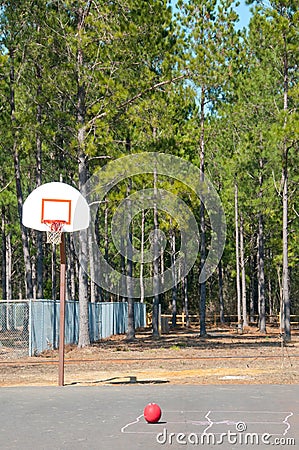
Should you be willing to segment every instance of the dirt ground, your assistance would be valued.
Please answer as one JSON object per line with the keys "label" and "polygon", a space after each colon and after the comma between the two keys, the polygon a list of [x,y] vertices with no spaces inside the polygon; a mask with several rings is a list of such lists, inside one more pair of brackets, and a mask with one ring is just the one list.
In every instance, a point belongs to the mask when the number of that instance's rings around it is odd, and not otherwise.
{"label": "dirt ground", "polygon": [[[158,339],[153,339],[149,329],[139,331],[134,342],[127,343],[125,336],[115,336],[83,349],[79,349],[75,346],[65,346],[65,385],[87,385],[141,383],[145,384],[156,383],[183,384],[295,384],[299,383],[299,330],[293,330],[291,343],[283,346],[278,328],[268,328],[267,335],[260,335],[254,326],[247,330],[241,335],[230,327],[209,329],[207,338],[200,337],[198,329],[178,329],[162,336]],[[47,351],[37,357],[8,360],[0,360],[0,386],[41,385],[58,385],[58,351]]]}

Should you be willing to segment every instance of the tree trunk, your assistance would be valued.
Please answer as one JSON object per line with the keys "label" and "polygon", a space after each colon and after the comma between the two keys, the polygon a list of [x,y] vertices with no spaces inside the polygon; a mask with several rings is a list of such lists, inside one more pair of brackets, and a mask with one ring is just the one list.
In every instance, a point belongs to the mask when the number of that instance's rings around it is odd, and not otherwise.
{"label": "tree trunk", "polygon": [[66,244],[67,260],[67,299],[72,300],[76,300],[76,280],[78,279],[77,274],[78,270],[77,269],[77,260],[72,237],[70,233],[66,233],[65,240]]}
{"label": "tree trunk", "polygon": [[[6,227],[6,220],[5,209],[3,205],[2,207],[2,298],[3,300],[7,300],[7,277],[8,279],[7,272],[7,250]],[[8,305],[3,304],[2,307],[2,314],[1,327],[1,331],[7,331],[8,327],[7,316],[7,309]]]}
{"label": "tree trunk", "polygon": [[[173,229],[171,227],[170,232],[170,239],[171,257],[172,279],[172,327],[176,327],[177,317],[177,287],[176,272],[175,268],[176,256],[175,251],[176,253],[175,240],[175,234]],[[172,224],[169,225],[172,226]]]}
{"label": "tree trunk", "polygon": [[9,231],[6,236],[6,287],[6,299],[8,300],[12,300],[12,261],[13,255],[11,241],[11,234]]}
{"label": "tree trunk", "polygon": [[184,304],[184,309],[186,320],[186,327],[190,327],[189,307],[188,294],[188,279],[187,275],[183,277],[182,283],[182,287]]}
{"label": "tree trunk", "polygon": [[73,270],[73,265],[71,261],[70,237],[70,236],[69,232],[65,235],[65,239],[66,259],[66,300],[72,300],[71,283],[71,273]]}
{"label": "tree trunk", "polygon": [[[265,285],[264,262],[264,232],[263,215],[260,209],[258,217],[258,249],[257,256],[258,294],[259,316],[259,328],[261,333],[266,333],[266,318],[265,295]],[[259,163],[260,172],[259,179],[259,196],[260,202],[262,202],[263,190],[263,172],[264,162],[262,158],[260,158]]]}
{"label": "tree trunk", "polygon": [[274,323],[274,299],[272,295],[272,291],[271,278],[269,278],[268,281],[268,290],[269,308],[269,321],[270,323]]}
{"label": "tree trunk", "polygon": [[[109,246],[108,227],[108,202],[107,198],[105,198],[105,202],[104,221],[104,251],[105,259],[108,263],[109,253]],[[105,283],[107,287],[108,284],[108,274],[106,273],[104,274],[105,278]],[[105,300],[108,301],[109,301],[109,292],[106,291],[105,294]]]}
{"label": "tree trunk", "polygon": [[258,236],[258,265],[257,263],[258,271],[258,287],[259,309],[259,328],[261,333],[266,333],[266,322],[265,299],[265,286],[264,263],[264,247],[263,224],[263,217],[261,213],[259,213]]}
{"label": "tree trunk", "polygon": [[283,169],[282,181],[283,189],[283,249],[283,260],[282,283],[283,312],[284,328],[284,338],[285,342],[289,342],[291,339],[290,316],[290,307],[289,284],[288,254],[288,185],[287,164],[285,161],[285,165]]}
{"label": "tree trunk", "polygon": [[[4,206],[2,206],[2,281],[2,299],[5,300],[7,299],[7,251],[6,246],[7,242],[6,237],[6,215]],[[3,325],[2,323],[2,327],[3,329]]]}
{"label": "tree trunk", "polygon": [[[127,287],[128,291],[128,321],[127,340],[135,340],[135,326],[134,305],[134,301],[132,289],[133,267],[132,242],[132,217],[131,202],[129,199],[128,204],[128,213],[130,218],[129,235],[128,237],[129,241],[127,248],[127,265],[128,283]],[[129,181],[127,193],[127,197],[129,197],[131,193],[132,185],[132,181],[130,178]],[[127,147],[130,152],[130,143],[127,139]]]}
{"label": "tree trunk", "polygon": [[[160,291],[164,291],[164,275],[165,267],[164,254],[164,250],[163,250],[160,255],[159,262],[160,283],[161,281]],[[163,307],[164,309],[165,307],[166,301],[165,292],[161,292],[160,295],[160,299],[161,311]]]}
{"label": "tree trunk", "polygon": [[14,59],[14,50],[10,48],[9,56],[10,54],[10,103],[11,125],[11,130],[13,142],[13,152],[14,168],[16,187],[17,202],[22,244],[25,269],[26,298],[28,299],[33,298],[33,289],[31,265],[29,242],[27,228],[23,226],[22,221],[23,199],[20,165],[16,135],[15,128],[16,130],[15,107],[15,88],[14,90],[15,82]]}
{"label": "tree trunk", "polygon": [[[95,231],[96,243],[97,241],[99,248],[100,246],[100,228],[99,224],[100,220],[100,209],[97,209],[96,215],[95,218]],[[96,283],[95,287],[96,293],[95,292],[96,297],[96,301],[104,301],[104,298],[103,291],[100,285]],[[94,263],[95,267],[95,271],[100,271],[101,269],[98,256],[96,256]]]}
{"label": "tree trunk", "polygon": [[237,307],[238,325],[238,329],[241,333],[243,329],[242,319],[241,302],[241,298],[240,275],[240,268],[239,245],[239,223],[238,214],[239,216],[238,207],[238,186],[236,182],[235,183],[235,236],[236,258],[236,278],[237,300]]}
{"label": "tree trunk", "polygon": [[251,253],[250,258],[250,303],[249,307],[250,311],[250,322],[252,325],[255,321],[255,304],[256,290],[256,286],[255,267],[256,267],[254,254],[253,256]]}
{"label": "tree trunk", "polygon": [[[40,102],[40,98],[42,91],[41,79],[42,79],[41,67],[37,63],[36,68],[36,76],[39,82],[37,89],[37,112],[36,116],[38,128],[36,135],[36,185],[37,187],[41,186],[42,182],[42,146],[41,131],[40,129],[42,125],[42,107]],[[36,231],[36,245],[37,249],[36,258],[36,298],[43,298],[43,236],[42,232]]]}
{"label": "tree trunk", "polygon": [[241,269],[242,291],[242,308],[243,322],[243,326],[248,326],[247,312],[246,291],[246,276],[245,267],[244,246],[244,224],[243,217],[241,214],[240,223],[240,259]]}
{"label": "tree trunk", "polygon": [[[203,86],[201,89],[201,98],[200,121],[200,172],[201,182],[204,182],[205,156],[205,110],[204,112],[205,104],[205,89]],[[200,206],[200,227],[201,235],[200,258],[200,273],[203,273],[206,256],[206,231],[205,222],[204,203],[201,199]],[[207,334],[206,329],[206,281],[199,284],[200,304],[200,336],[204,337]]]}
{"label": "tree trunk", "polygon": [[157,170],[155,165],[154,170],[154,206],[153,210],[154,214],[154,230],[155,234],[154,239],[154,250],[153,273],[153,282],[154,294],[152,315],[152,319],[153,337],[160,337],[159,324],[159,305],[160,301],[159,290],[159,261],[158,246],[157,237],[156,233],[158,229],[158,216],[156,200],[157,200]]}
{"label": "tree trunk", "polygon": [[[99,260],[98,253],[94,251],[95,246],[95,242],[93,242],[93,235],[88,228],[87,232],[88,238],[88,249],[89,253],[88,258],[89,258],[90,276],[90,299],[91,303],[98,302],[100,297],[100,290],[98,285],[95,281],[97,278],[97,273],[101,271]],[[99,209],[97,209],[95,216],[94,229],[96,242],[99,243],[100,241],[98,237],[99,231],[98,225],[99,213]]]}
{"label": "tree trunk", "polygon": [[[121,273],[123,277],[122,278],[122,283],[121,288],[122,292],[127,292],[126,279],[126,260],[124,244],[124,239],[122,235],[120,238],[121,253],[120,258],[121,256],[121,262],[120,260],[121,266]],[[124,302],[126,301],[126,297],[124,294],[122,297],[122,301]]]}
{"label": "tree trunk", "polygon": [[[87,268],[88,262],[88,234],[86,229],[80,231],[79,261],[79,332],[78,348],[86,347],[90,345],[89,324],[89,307],[88,284]],[[80,189],[83,196],[85,196],[84,187],[87,180],[87,157],[81,153],[79,160],[79,177]]]}
{"label": "tree trunk", "polygon": [[[282,282],[283,307],[284,317],[284,342],[291,342],[291,331],[290,318],[291,308],[289,290],[289,279],[288,256],[288,151],[286,139],[284,137],[283,146],[283,156],[282,179],[282,186],[283,190],[282,194],[283,210],[282,238],[283,244],[283,259]],[[286,127],[287,123],[288,99],[288,94],[289,78],[288,74],[289,70],[288,63],[288,56],[286,38],[284,34],[284,89],[283,96],[285,117],[284,128]]]}
{"label": "tree trunk", "polygon": [[87,232],[88,236],[88,240],[89,244],[88,243],[89,255],[90,276],[90,299],[91,303],[95,303],[97,300],[97,286],[95,282],[94,283],[96,270],[94,257],[92,249],[93,244],[92,243],[92,234]]}
{"label": "tree trunk", "polygon": [[145,221],[145,211],[146,210],[142,209],[141,226],[141,253],[140,272],[140,302],[143,303],[144,301],[144,283],[143,279],[144,263],[144,241]]}
{"label": "tree trunk", "polygon": [[[6,236],[6,265],[7,263],[6,272],[6,298],[8,301],[12,300],[12,282],[11,284],[12,276],[12,254],[11,237],[11,233],[9,232]],[[17,329],[16,328],[15,320],[13,312],[15,307],[16,306],[12,304],[8,304],[7,307],[7,317],[8,329],[12,331]]]}
{"label": "tree trunk", "polygon": [[224,306],[223,287],[223,275],[222,264],[222,260],[220,259],[218,266],[218,276],[219,296],[219,303],[220,311],[219,316],[220,322],[221,324],[225,323],[224,310]]}
{"label": "tree trunk", "polygon": [[[88,177],[88,158],[85,152],[85,142],[86,94],[84,80],[82,76],[84,69],[83,53],[82,46],[82,33],[85,17],[83,7],[78,7],[77,14],[78,14],[77,37],[78,46],[77,51],[77,117],[78,131],[77,135],[78,153],[79,190],[84,197],[86,197],[85,187]],[[79,333],[78,348],[90,346],[89,321],[89,309],[88,286],[88,278],[86,273],[88,258],[88,241],[87,230],[80,230],[79,262]]]}

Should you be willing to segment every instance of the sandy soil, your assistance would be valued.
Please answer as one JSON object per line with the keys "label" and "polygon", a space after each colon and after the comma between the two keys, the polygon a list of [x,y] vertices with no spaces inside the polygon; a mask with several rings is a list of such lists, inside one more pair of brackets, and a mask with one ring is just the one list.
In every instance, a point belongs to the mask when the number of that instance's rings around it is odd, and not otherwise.
{"label": "sandy soil", "polygon": [[[268,334],[261,336],[255,328],[249,328],[243,335],[238,335],[235,330],[228,328],[216,328],[209,330],[207,338],[201,338],[197,329],[179,329],[163,336],[159,339],[153,339],[150,330],[139,331],[134,342],[127,342],[125,336],[115,336],[83,349],[79,349],[75,346],[65,346],[65,384],[74,385],[86,385],[136,383],[203,384],[230,384],[234,383],[259,384],[299,384],[299,331],[293,331],[291,343],[286,346],[282,344],[278,329],[268,328]],[[0,359],[0,386],[41,385],[58,385],[58,351],[48,351],[37,357],[16,359],[17,360]]]}

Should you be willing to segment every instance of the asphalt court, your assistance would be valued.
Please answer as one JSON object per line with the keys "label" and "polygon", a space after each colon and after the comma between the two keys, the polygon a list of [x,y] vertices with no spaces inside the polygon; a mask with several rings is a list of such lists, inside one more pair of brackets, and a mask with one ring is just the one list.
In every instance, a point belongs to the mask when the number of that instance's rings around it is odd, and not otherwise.
{"label": "asphalt court", "polygon": [[[1,388],[0,393],[0,449],[10,449],[27,450],[35,448],[42,450],[56,450],[106,449],[129,450],[142,449],[146,450],[164,448],[174,449],[185,448],[223,449],[227,450],[236,449],[299,448],[299,385],[179,385],[136,385],[103,386],[21,387]],[[162,410],[162,416],[158,424],[148,424],[143,418],[143,410],[148,402],[157,402]]]}

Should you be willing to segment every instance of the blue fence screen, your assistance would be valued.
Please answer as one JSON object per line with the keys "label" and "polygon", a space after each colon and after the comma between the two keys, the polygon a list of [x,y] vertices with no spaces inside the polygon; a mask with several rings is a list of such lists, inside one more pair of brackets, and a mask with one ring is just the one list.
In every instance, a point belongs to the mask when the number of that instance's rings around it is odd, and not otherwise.
{"label": "blue fence screen", "polygon": [[[31,308],[29,308],[29,354],[32,355],[38,354],[47,349],[58,348],[59,342],[59,302],[55,302],[50,300],[38,300],[36,301],[31,301]],[[89,303],[89,322],[90,338],[91,342],[95,342],[101,339],[117,334],[122,334],[127,331],[128,315],[128,304],[125,302],[102,302],[100,303]],[[65,344],[77,344],[79,331],[79,303],[76,301],[66,301],[65,322]],[[135,322],[135,328],[146,327],[146,304],[134,302]]]}

